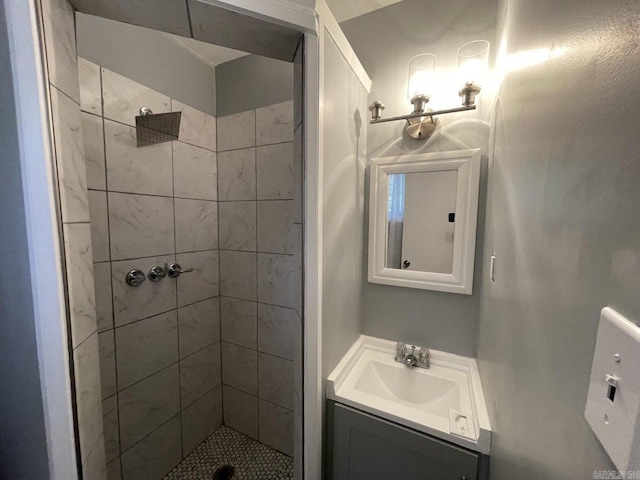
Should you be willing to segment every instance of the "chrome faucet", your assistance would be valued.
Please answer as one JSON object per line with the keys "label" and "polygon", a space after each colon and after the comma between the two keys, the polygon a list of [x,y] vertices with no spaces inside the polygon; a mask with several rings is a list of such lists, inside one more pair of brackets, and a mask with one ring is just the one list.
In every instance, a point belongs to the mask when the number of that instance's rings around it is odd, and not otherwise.
{"label": "chrome faucet", "polygon": [[411,346],[411,352],[407,355],[407,346],[401,342],[396,343],[396,354],[394,360],[397,362],[402,363],[408,367],[430,368],[430,352],[428,348],[422,346],[416,354],[416,346]]}

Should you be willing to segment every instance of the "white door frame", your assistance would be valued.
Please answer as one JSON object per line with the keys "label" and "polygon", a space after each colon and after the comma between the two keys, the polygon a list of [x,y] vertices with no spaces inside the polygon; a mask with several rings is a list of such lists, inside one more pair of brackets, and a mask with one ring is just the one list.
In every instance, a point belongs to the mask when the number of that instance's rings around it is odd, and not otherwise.
{"label": "white door frame", "polygon": [[31,282],[34,307],[36,339],[49,462],[50,478],[56,480],[72,480],[77,478],[77,467],[71,393],[67,331],[59,226],[57,218],[52,165],[52,147],[50,143],[50,128],[43,68],[43,56],[39,36],[35,1],[5,0],[4,4],[11,60],[19,146],[27,230]]}

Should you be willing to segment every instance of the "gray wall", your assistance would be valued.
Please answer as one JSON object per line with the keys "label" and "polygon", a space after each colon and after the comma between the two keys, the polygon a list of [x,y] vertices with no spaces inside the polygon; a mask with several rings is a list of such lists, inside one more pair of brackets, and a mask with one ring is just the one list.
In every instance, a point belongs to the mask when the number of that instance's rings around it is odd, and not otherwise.
{"label": "gray wall", "polygon": [[[418,54],[431,52],[438,56],[438,70],[453,75],[457,60],[457,48],[470,40],[485,39],[494,44],[497,0],[455,0],[448,2],[417,0],[406,0],[394,5],[342,23],[341,27],[373,82],[369,103],[377,99],[388,105],[383,115],[391,116],[409,113],[412,107],[406,97],[409,59]],[[469,296],[418,290],[367,283],[365,265],[362,272],[362,292],[364,303],[362,332],[374,336],[426,345],[430,347],[472,357],[476,355],[480,270],[482,250],[485,167],[483,173],[480,204],[476,267],[473,296]],[[425,143],[403,137],[403,122],[399,122],[370,126],[368,138],[368,158],[480,147],[486,154],[492,92],[486,87],[479,99],[479,107],[477,111],[440,117],[441,129]],[[433,91],[432,108],[458,106],[457,85],[448,83],[445,88]]]}
{"label": "gray wall", "polygon": [[349,67],[329,35],[325,35],[325,78],[323,107],[325,116],[323,167],[323,210],[322,269],[323,275],[322,312],[322,337],[323,379],[328,375],[362,331],[361,322],[363,306],[362,285],[362,274],[365,263],[363,249],[364,215],[364,167],[366,160],[366,141],[367,127],[362,123],[366,115],[366,91]]}
{"label": "gray wall", "polygon": [[[506,55],[555,46],[566,48],[565,56],[506,73],[495,109],[495,134],[489,193],[485,263],[491,250],[497,253],[496,282],[492,284],[483,278],[480,323],[479,358],[485,394],[491,411],[493,432],[491,474],[493,480],[546,478],[581,479],[593,478],[593,471],[614,469],[583,417],[600,310],[607,304],[637,322],[640,318],[640,144],[637,114],[640,98],[636,90],[640,69],[637,59],[640,4],[622,0],[605,2],[574,0],[558,3],[551,0],[504,0],[501,21]],[[574,101],[577,90],[586,101]],[[507,57],[505,66],[516,66]]]}
{"label": "gray wall", "polygon": [[293,63],[286,62],[256,55],[249,55],[218,65],[215,70],[216,81],[217,115],[222,116],[245,111],[292,100],[293,96]]}
{"label": "gray wall", "polygon": [[[3,153],[0,165],[0,175],[3,180],[3,186],[0,190],[0,215],[3,220],[3,227],[0,245],[0,254],[5,266],[0,271],[0,308],[2,323],[0,330],[0,383],[2,390],[0,397],[0,410],[2,414],[0,433],[0,477],[20,479],[33,478],[49,478],[49,473],[39,368],[38,364],[31,283],[29,277],[30,267],[20,165],[20,157],[11,69],[4,68],[0,72],[0,84],[4,85],[0,90],[0,148]],[[11,64],[5,17],[4,5],[0,5],[0,63],[5,66]]]}
{"label": "gray wall", "polygon": [[84,58],[167,95],[211,115],[215,115],[216,106],[215,93],[215,77],[214,68],[184,46],[173,40],[169,34],[77,12],[76,19],[78,55]]}

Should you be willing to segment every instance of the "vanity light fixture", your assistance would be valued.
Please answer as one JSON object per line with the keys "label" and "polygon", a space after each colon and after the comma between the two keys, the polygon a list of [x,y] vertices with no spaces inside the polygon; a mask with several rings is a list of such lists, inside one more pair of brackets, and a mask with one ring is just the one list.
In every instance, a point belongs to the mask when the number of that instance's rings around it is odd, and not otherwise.
{"label": "vanity light fixture", "polygon": [[457,69],[459,80],[462,85],[458,95],[462,98],[462,107],[434,111],[425,107],[430,99],[429,89],[435,82],[435,68],[437,57],[432,54],[422,54],[412,58],[409,63],[408,98],[414,108],[412,113],[405,115],[386,118],[382,118],[382,112],[386,106],[379,101],[375,101],[368,107],[371,114],[370,124],[374,124],[402,120],[406,120],[405,130],[411,138],[425,140],[432,135],[438,124],[437,115],[467,111],[476,109],[476,96],[480,93],[488,71],[488,58],[490,43],[484,40],[476,40],[465,44],[458,49]]}

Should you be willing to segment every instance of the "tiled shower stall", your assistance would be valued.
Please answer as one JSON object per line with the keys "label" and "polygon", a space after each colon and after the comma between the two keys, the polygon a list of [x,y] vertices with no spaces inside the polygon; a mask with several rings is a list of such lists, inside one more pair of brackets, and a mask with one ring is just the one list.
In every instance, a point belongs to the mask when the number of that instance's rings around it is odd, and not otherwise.
{"label": "tiled shower stall", "polygon": [[[223,424],[284,454],[301,456],[301,225],[301,121],[294,118],[292,101],[217,118],[77,56],[74,11],[67,0],[40,0],[40,12],[55,165],[65,259],[73,390],[78,424],[79,459],[85,479],[160,479]],[[143,105],[158,113],[182,111],[179,141],[137,148],[134,119]],[[136,267],[146,273],[153,266],[177,262],[192,272],[135,287],[125,284],[125,274]]]}
{"label": "tiled shower stall", "polygon": [[[300,300],[300,208],[296,206],[294,170],[293,103],[287,102],[217,119],[90,62],[80,58],[82,128],[87,166],[100,353],[106,457],[111,478],[156,478],[160,478],[223,424],[286,454],[293,456],[294,352],[300,333],[300,318],[296,311]],[[135,117],[143,104],[156,112],[182,112],[179,141],[136,147]],[[146,272],[155,265],[164,266],[175,262],[192,272],[133,287],[125,282],[126,273],[135,268]]]}

